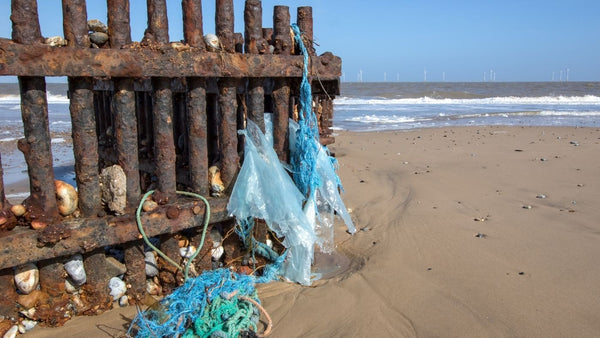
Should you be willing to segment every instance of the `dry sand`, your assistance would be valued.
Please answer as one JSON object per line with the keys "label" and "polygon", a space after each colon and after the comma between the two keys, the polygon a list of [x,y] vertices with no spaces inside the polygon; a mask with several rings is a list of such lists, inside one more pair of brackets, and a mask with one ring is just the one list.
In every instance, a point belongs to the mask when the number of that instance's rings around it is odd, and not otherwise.
{"label": "dry sand", "polygon": [[[281,283],[259,286],[259,297],[274,320],[273,337],[496,337],[600,337],[600,269],[597,261],[600,256],[600,130],[593,128],[509,127],[467,127],[379,133],[341,133],[332,148],[340,162],[340,174],[346,189],[345,199],[359,230],[354,236],[346,234],[342,225],[337,225],[338,254],[349,258],[348,262],[341,257],[322,257],[342,265],[336,277],[316,282],[313,288]],[[59,329],[34,329],[28,337],[66,336],[105,337],[116,336],[136,311],[130,307],[96,317],[77,317]]]}

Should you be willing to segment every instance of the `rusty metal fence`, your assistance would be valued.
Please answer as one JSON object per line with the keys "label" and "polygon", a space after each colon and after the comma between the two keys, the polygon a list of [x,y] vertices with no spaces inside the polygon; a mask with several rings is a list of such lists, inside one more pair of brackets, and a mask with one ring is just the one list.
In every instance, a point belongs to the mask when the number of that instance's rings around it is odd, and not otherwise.
{"label": "rusty metal fence", "polygon": [[[295,116],[299,82],[302,75],[303,58],[297,54],[290,31],[290,9],[286,6],[274,6],[273,28],[262,28],[261,0],[246,0],[244,11],[244,34],[234,32],[233,0],[216,0],[215,24],[219,45],[206,44],[204,30],[201,0],[182,0],[184,42],[169,41],[166,0],[147,0],[148,27],[141,42],[131,42],[129,0],[107,0],[107,40],[102,43],[91,42],[85,0],[62,0],[65,47],[46,44],[40,29],[36,0],[11,0],[12,39],[0,38],[0,75],[17,75],[19,80],[24,138],[18,141],[18,148],[25,155],[31,194],[23,203],[26,209],[23,215],[15,216],[6,200],[0,169],[0,216],[2,231],[0,238],[0,315],[15,319],[18,310],[28,310],[14,284],[14,267],[34,261],[39,269],[39,297],[29,301],[36,310],[35,318],[49,325],[59,325],[74,313],[95,314],[113,306],[108,292],[109,264],[106,253],[108,247],[123,249],[126,280],[131,301],[143,303],[147,293],[143,245],[135,222],[135,210],[144,191],[154,188],[158,209],[141,217],[149,236],[160,236],[162,251],[177,258],[181,231],[191,231],[190,241],[198,240],[194,233],[205,217],[204,203],[176,196],[176,189],[210,196],[209,167],[218,165],[225,190],[224,196],[210,198],[212,225],[226,221],[227,190],[233,184],[243,156],[243,141],[237,133],[250,118],[264,130],[264,111],[272,112],[274,148],[281,160],[288,161],[288,119]],[[67,217],[59,213],[52,165],[45,76],[67,76],[79,211]],[[328,52],[318,57],[311,47],[309,74],[313,89],[313,106],[318,115],[322,144],[332,143],[333,96],[339,95],[340,58]],[[100,171],[115,164],[121,166],[126,178],[126,206],[121,214],[112,213],[101,201]],[[65,257],[81,253],[88,276],[75,304],[66,290],[63,264]],[[311,7],[298,7],[297,22],[306,45],[312,46],[313,24]],[[166,291],[177,285],[176,272],[162,267],[172,277],[160,279]],[[196,264],[197,269],[210,268],[210,254],[204,255]],[[210,251],[208,242],[201,250]]]}

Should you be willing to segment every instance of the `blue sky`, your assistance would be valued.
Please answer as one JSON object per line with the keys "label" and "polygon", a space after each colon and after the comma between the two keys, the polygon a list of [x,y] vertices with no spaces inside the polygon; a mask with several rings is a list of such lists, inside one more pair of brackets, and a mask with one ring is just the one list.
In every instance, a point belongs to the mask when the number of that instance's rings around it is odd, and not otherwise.
{"label": "blue sky", "polygon": [[[296,20],[296,6],[312,6],[314,15],[314,33],[318,52],[331,51],[343,59],[343,81],[356,81],[361,73],[363,81],[423,81],[426,73],[427,81],[477,81],[490,80],[490,75],[497,81],[545,81],[565,79],[568,71],[570,81],[600,81],[600,0],[543,1],[490,1],[486,0],[472,1],[429,0],[425,1],[305,0],[301,1],[265,0],[263,4],[263,27],[272,27],[272,13],[274,5],[287,5],[291,8],[292,23]],[[38,0],[42,32],[43,36],[62,35],[61,0]],[[146,0],[131,0],[132,38],[140,41],[146,25]],[[168,0],[170,38],[174,41],[182,39],[180,0]],[[0,0],[0,37],[11,37],[10,0]],[[106,21],[106,2],[101,0],[88,0],[88,18],[96,18]],[[214,0],[203,2],[205,33],[214,32]],[[236,20],[235,30],[243,32],[243,0],[234,0]]]}

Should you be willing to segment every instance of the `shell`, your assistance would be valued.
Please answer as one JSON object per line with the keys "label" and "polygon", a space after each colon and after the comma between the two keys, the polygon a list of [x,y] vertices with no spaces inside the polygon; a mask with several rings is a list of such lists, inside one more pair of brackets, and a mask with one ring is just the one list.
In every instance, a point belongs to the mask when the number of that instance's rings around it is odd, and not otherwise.
{"label": "shell", "polygon": [[27,263],[22,265],[15,268],[15,275],[14,277],[15,283],[20,292],[24,294],[28,294],[37,288],[38,283],[39,279],[39,271],[37,267],[34,263]]}
{"label": "shell", "polygon": [[214,261],[218,261],[220,259],[224,252],[224,250],[223,246],[219,246],[212,249],[211,250],[211,256]]}
{"label": "shell", "polygon": [[110,294],[114,300],[120,299],[123,295],[124,296],[127,290],[127,287],[124,281],[117,277],[112,277],[109,281]]}
{"label": "shell", "polygon": [[67,40],[60,36],[52,36],[54,37],[49,37],[45,39],[45,44],[49,45],[53,47],[59,47],[66,46],[67,44]]}
{"label": "shell", "polygon": [[14,338],[17,336],[19,329],[18,325],[14,325],[4,334],[3,338]]}
{"label": "shell", "polygon": [[209,51],[216,51],[220,50],[220,43],[219,38],[214,34],[209,34],[211,33],[204,35],[204,40],[207,46]]}
{"label": "shell", "polygon": [[83,262],[83,258],[81,254],[75,254],[64,264],[64,268],[75,284],[75,285],[80,286],[86,282],[86,273]]}
{"label": "shell", "polygon": [[28,331],[34,328],[38,323],[37,321],[26,319],[25,318],[22,322],[22,324],[24,327],[26,331]]}
{"label": "shell", "polygon": [[11,207],[11,212],[17,217],[23,216],[26,212],[26,208],[22,205],[20,204],[18,204]]}
{"label": "shell", "polygon": [[71,185],[63,181],[55,180],[57,203],[59,212],[62,216],[66,216],[70,215],[77,209],[78,201],[78,196],[75,188]]}
{"label": "shell", "polygon": [[162,288],[152,280],[150,279],[149,278],[146,282],[146,291],[151,295],[160,295],[162,291]]}
{"label": "shell", "polygon": [[157,276],[159,272],[157,263],[156,258],[156,257],[153,252],[150,251],[145,253],[145,268],[146,276],[151,277]]}
{"label": "shell", "polygon": [[224,184],[221,179],[220,175],[220,171],[218,167],[216,166],[211,166],[209,169],[209,180],[210,184],[211,196],[216,197],[220,197],[223,192],[225,189]]}
{"label": "shell", "polygon": [[103,201],[108,207],[112,211],[117,215],[125,213],[126,201],[126,177],[122,167],[115,165],[103,169],[100,175],[100,183]]}
{"label": "shell", "polygon": [[186,258],[190,258],[196,251],[197,250],[195,246],[191,245],[187,247],[183,247],[179,249],[181,257]]}

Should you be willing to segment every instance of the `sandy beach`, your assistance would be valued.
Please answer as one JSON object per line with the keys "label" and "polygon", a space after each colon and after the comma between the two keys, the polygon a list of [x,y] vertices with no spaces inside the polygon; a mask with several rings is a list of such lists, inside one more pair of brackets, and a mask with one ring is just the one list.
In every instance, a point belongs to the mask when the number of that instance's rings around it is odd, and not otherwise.
{"label": "sandy beach", "polygon": [[[274,329],[272,337],[596,337],[600,335],[600,271],[597,260],[600,255],[600,207],[600,130],[595,128],[549,127],[497,127],[444,128],[374,133],[340,133],[331,149],[340,162],[340,175],[346,191],[344,198],[359,231],[353,236],[346,233],[341,221],[336,228],[337,254],[332,257],[318,257],[320,269],[328,273],[336,264],[340,266],[333,277],[315,282],[312,288],[281,282],[258,286],[259,297],[273,319]],[[36,328],[27,337],[71,336],[100,337],[118,337],[136,312],[133,306],[94,317],[76,317],[60,329]]]}

